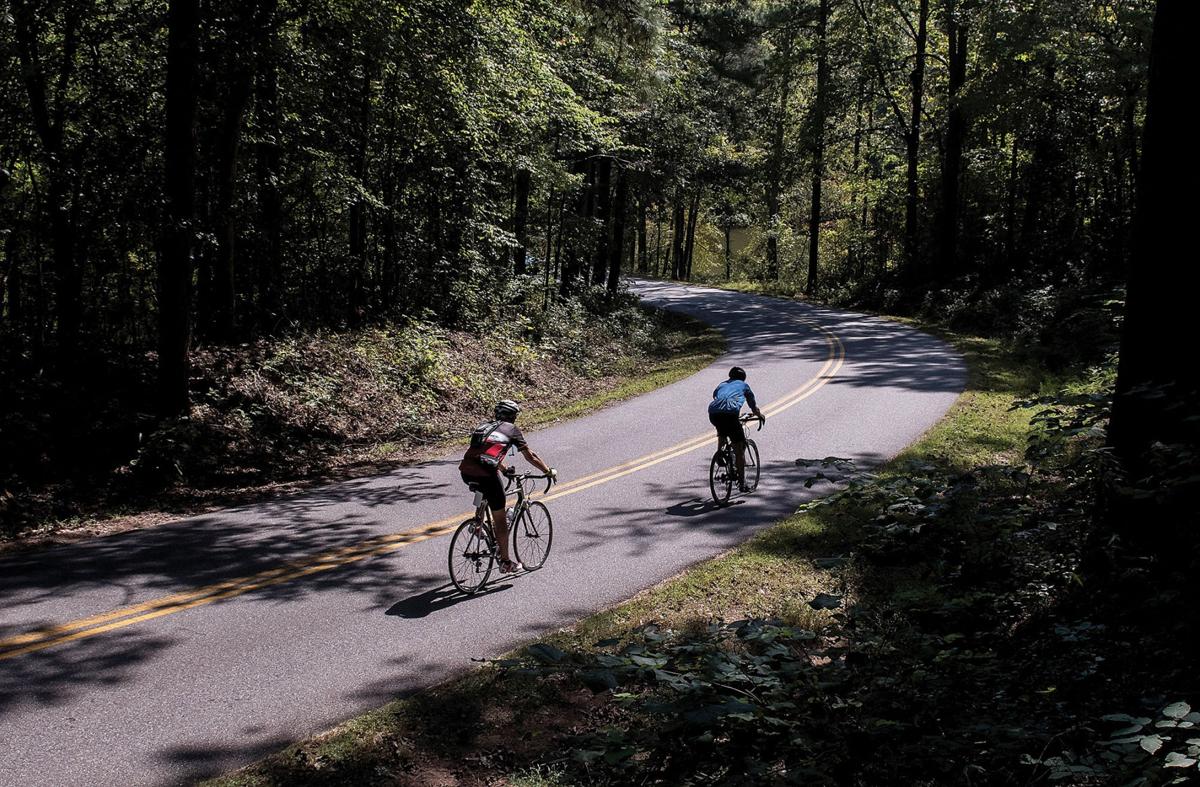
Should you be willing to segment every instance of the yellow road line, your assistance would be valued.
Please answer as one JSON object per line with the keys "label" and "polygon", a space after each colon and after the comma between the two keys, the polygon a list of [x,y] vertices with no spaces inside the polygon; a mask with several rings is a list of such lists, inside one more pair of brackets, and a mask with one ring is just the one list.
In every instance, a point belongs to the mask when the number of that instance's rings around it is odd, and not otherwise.
{"label": "yellow road line", "polygon": [[[353,545],[338,548],[245,577],[228,580],[62,624],[38,629],[0,640],[0,661],[204,605],[342,566],[449,533],[472,512],[467,511],[408,531],[374,537]],[[696,450],[713,440],[708,432],[672,446],[573,480],[539,499],[551,501],[612,481]],[[837,336],[819,324],[803,318],[790,317],[817,329],[824,334],[829,351],[826,362],[813,378],[764,409],[764,415],[775,415],[813,394],[837,374],[845,360],[845,347]]]}

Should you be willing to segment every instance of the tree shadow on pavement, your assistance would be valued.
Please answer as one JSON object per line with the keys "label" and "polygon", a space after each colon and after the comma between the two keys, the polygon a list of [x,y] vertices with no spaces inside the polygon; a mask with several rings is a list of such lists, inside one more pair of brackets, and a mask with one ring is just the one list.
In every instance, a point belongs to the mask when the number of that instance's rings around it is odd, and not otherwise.
{"label": "tree shadow on pavement", "polygon": [[715,512],[734,505],[740,505],[745,503],[746,499],[732,499],[724,504],[718,504],[710,498],[695,497],[686,501],[674,504],[663,510],[666,515],[680,517],[696,517]]}
{"label": "tree shadow on pavement", "polygon": [[[5,660],[0,665],[0,718],[24,705],[44,706],[65,703],[82,694],[125,682],[143,665],[171,647],[177,640],[143,631],[128,633],[122,638],[122,648],[113,649],[110,643],[87,639]],[[64,720],[63,724],[69,726],[71,720]]]}

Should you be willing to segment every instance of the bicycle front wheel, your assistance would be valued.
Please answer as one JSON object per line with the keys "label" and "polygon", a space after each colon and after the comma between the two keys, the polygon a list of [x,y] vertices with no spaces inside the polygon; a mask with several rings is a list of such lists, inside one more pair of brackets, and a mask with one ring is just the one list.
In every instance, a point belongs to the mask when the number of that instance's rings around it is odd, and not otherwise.
{"label": "bicycle front wheel", "polygon": [[513,546],[516,558],[526,570],[532,571],[542,567],[550,551],[552,540],[552,521],[549,511],[543,503],[534,501],[524,508],[518,522],[513,524]]}
{"label": "bicycle front wheel", "polygon": [[495,556],[486,531],[486,526],[480,524],[474,519],[468,519],[459,526],[452,539],[448,558],[450,578],[455,588],[465,594],[473,594],[483,587],[490,575],[495,561]]}
{"label": "bicycle front wheel", "polygon": [[749,491],[753,491],[757,488],[760,477],[760,458],[756,443],[752,439],[747,439],[745,450],[745,462],[744,475],[745,483]]}
{"label": "bicycle front wheel", "polygon": [[736,468],[730,467],[731,463],[724,451],[719,450],[713,455],[710,465],[709,481],[711,494],[716,503],[721,504],[727,502],[731,495]]}

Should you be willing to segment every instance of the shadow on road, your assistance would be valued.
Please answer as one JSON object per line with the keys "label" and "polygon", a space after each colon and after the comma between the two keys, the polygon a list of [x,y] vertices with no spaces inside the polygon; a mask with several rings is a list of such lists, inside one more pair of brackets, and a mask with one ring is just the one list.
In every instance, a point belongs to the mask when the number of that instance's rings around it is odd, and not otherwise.
{"label": "shadow on road", "polygon": [[410,619],[423,618],[434,612],[442,610],[470,600],[480,598],[509,589],[514,586],[510,583],[501,585],[488,585],[473,595],[466,595],[458,591],[449,582],[438,587],[415,595],[395,603],[386,611],[386,615]]}
{"label": "shadow on road", "polygon": [[733,505],[740,505],[744,503],[745,499],[736,499],[724,504],[718,504],[710,498],[702,498],[696,497],[684,502],[674,504],[664,510],[667,515],[679,517],[696,517],[715,512]]}

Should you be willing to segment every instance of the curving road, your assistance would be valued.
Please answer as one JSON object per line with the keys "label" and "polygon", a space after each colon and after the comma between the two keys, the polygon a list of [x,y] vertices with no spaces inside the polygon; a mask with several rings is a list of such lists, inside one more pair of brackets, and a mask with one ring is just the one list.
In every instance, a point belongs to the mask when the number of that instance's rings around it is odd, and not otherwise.
{"label": "curving road", "polygon": [[[382,476],[331,485],[288,499],[223,511],[163,526],[0,561],[0,785],[127,785],[184,783],[233,769],[356,714],[468,668],[471,657],[488,657],[624,598],[746,539],[755,530],[780,518],[817,490],[804,490],[794,459],[837,455],[874,463],[894,455],[940,418],[964,386],[962,358],[938,339],[886,320],[792,302],[691,286],[633,282],[646,301],[701,318],[726,332],[730,353],[699,374],[625,403],[529,435],[534,448],[560,470],[563,482],[548,499],[556,524],[554,550],[544,570],[492,586],[491,592],[465,601],[448,590],[445,532],[464,516],[469,500],[456,474],[457,455]],[[722,510],[707,504],[706,471],[713,444],[704,410],[712,390],[733,360],[742,365],[770,420],[757,439],[763,454],[763,480],[759,492]]]}

